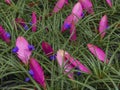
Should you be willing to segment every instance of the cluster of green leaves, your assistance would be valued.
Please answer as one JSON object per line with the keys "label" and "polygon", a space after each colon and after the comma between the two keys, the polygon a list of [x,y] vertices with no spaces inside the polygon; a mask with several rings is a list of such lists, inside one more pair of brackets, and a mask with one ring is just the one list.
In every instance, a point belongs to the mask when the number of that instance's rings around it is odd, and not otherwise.
{"label": "cluster of green leaves", "polygon": [[[112,0],[113,2],[113,7],[111,8],[106,4],[105,0],[92,0],[94,7],[95,14],[93,15],[89,15],[85,14],[85,17],[78,22],[76,26],[77,30],[77,41],[75,42],[69,42],[70,36],[69,37],[69,32],[64,33],[61,33],[61,26],[63,23],[64,19],[68,16],[77,0],[73,1],[74,0],[69,0],[69,5],[64,7],[60,12],[51,16],[46,18],[46,14],[47,16],[52,10],[54,6],[56,1],[52,0],[39,0],[39,4],[38,4],[33,7],[29,7],[28,4],[30,2],[36,2],[36,0],[13,0],[12,5],[10,6],[4,3],[4,0],[1,0],[0,5],[0,25],[2,25],[5,29],[7,31],[11,34],[11,43],[8,45],[0,39],[0,89],[2,90],[6,90],[11,89],[9,90],[24,89],[31,90],[35,88],[36,87],[40,90],[41,88],[32,78],[28,73],[28,68],[21,64],[19,59],[17,58],[15,54],[12,54],[11,50],[15,45],[16,38],[19,36],[24,36],[29,42],[29,43],[34,45],[36,49],[35,50],[32,55],[32,57],[35,57],[39,62],[44,69],[45,73],[46,81],[48,90],[118,90],[120,87],[120,11],[120,0]],[[65,75],[63,73],[56,61],[50,61],[46,56],[41,49],[41,43],[42,41],[46,41],[52,45],[52,46],[56,53],[58,49],[63,49],[69,52],[72,56],[76,58],[86,65],[90,69],[92,73],[90,75],[83,73],[79,76],[75,75],[75,80],[71,80]],[[37,28],[37,32],[33,33],[30,26],[29,30],[25,31],[22,27],[19,26],[19,31],[17,28],[18,25],[14,22],[16,17],[20,17],[25,19],[25,21],[29,23],[31,20],[31,15],[32,11],[36,11],[38,17],[42,16],[42,20],[38,20]],[[110,61],[108,64],[103,63],[98,60],[89,52],[86,45],[89,43],[91,43],[100,47],[105,51]],[[98,26],[100,18],[105,14],[108,16],[109,26],[108,30],[106,32],[106,37],[101,40],[98,33]],[[31,81],[29,82],[25,82],[25,77],[30,77]],[[46,28],[48,28],[48,32],[47,33]]]}

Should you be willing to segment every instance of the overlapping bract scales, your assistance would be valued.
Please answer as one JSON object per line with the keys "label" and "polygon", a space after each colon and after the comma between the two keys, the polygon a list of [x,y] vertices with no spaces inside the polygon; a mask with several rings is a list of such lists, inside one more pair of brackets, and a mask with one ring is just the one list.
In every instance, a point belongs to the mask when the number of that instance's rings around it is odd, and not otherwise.
{"label": "overlapping bract scales", "polygon": [[87,46],[90,52],[101,61],[107,63],[110,61],[108,60],[106,55],[104,51],[100,48],[94,45],[89,43],[88,45],[87,43]]}
{"label": "overlapping bract scales", "polygon": [[108,28],[108,22],[107,15],[104,15],[101,19],[99,23],[99,29],[100,37],[103,38],[105,36],[107,28]]}
{"label": "overlapping bract scales", "polygon": [[44,89],[45,90],[46,90],[46,85],[45,81],[44,72],[42,68],[38,62],[35,58],[31,58],[30,61],[30,68],[33,72],[33,79],[41,85]]}
{"label": "overlapping bract scales", "polygon": [[30,46],[28,42],[24,37],[20,36],[19,36],[16,41],[16,49],[19,49],[16,51],[17,55],[22,62],[27,65],[29,61],[30,57],[32,53],[32,49],[31,51]]}

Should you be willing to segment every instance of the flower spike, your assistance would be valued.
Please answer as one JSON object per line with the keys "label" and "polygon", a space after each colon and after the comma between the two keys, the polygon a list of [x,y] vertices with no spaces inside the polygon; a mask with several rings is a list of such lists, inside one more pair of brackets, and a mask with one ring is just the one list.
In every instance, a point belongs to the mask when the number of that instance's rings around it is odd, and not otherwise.
{"label": "flower spike", "polygon": [[105,31],[107,30],[108,26],[108,22],[107,15],[104,15],[101,19],[99,23],[99,32],[102,39],[104,37],[106,33]]}
{"label": "flower spike", "polygon": [[100,48],[94,45],[89,43],[88,45],[87,43],[87,46],[90,52],[100,60],[100,61],[108,63],[110,61],[105,57],[107,57],[104,51]]}
{"label": "flower spike", "polygon": [[46,90],[46,85],[45,81],[44,72],[42,68],[36,59],[32,58],[30,60],[30,68],[32,72],[32,76],[34,80],[40,84],[44,89],[45,90]]}
{"label": "flower spike", "polygon": [[83,10],[82,6],[80,2],[77,2],[74,6],[72,10],[73,18],[74,23],[77,23],[79,19],[81,19],[83,16]]}
{"label": "flower spike", "polygon": [[32,53],[32,50],[29,49],[29,44],[25,38],[21,36],[19,36],[16,41],[16,46],[12,51],[15,53],[17,53],[17,55],[22,62],[26,65],[27,65],[29,60]]}

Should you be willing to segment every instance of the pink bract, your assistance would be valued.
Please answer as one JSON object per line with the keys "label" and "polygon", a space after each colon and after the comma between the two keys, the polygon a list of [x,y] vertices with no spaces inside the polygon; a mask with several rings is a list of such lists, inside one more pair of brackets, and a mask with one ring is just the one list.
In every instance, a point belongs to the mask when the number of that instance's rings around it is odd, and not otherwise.
{"label": "pink bract", "polygon": [[99,59],[100,61],[108,63],[109,61],[107,58],[107,57],[104,51],[100,48],[94,45],[89,43],[88,45],[87,43],[87,46],[91,53]]}
{"label": "pink bract", "polygon": [[47,42],[43,41],[41,47],[42,45],[42,49],[47,56],[51,56],[49,55],[53,54],[54,50],[52,48]]}
{"label": "pink bract", "polygon": [[31,49],[30,51],[29,48],[29,43],[28,42],[24,37],[20,36],[19,36],[16,41],[16,46],[18,49],[17,53],[16,51],[17,55],[22,62],[27,65],[29,60],[32,53]]}
{"label": "pink bract", "polygon": [[108,28],[108,22],[107,15],[104,15],[101,19],[99,23],[99,32],[102,39],[104,36],[105,36],[107,28]]}
{"label": "pink bract", "polygon": [[45,81],[44,72],[42,68],[36,59],[32,58],[30,60],[30,68],[33,72],[33,79],[41,85],[44,89],[45,90],[46,90],[46,85]]}
{"label": "pink bract", "polygon": [[80,18],[82,18],[83,10],[81,5],[80,2],[77,2],[74,6],[72,10],[73,18],[74,23],[77,23]]}

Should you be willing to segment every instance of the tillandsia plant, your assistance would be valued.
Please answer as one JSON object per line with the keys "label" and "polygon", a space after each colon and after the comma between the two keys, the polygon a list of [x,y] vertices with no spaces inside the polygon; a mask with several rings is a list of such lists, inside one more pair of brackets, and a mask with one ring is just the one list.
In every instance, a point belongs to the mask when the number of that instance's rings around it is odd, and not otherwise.
{"label": "tillandsia plant", "polygon": [[20,60],[26,65],[28,65],[29,61],[31,55],[33,50],[35,49],[33,45],[30,45],[26,39],[24,37],[20,36],[19,36],[16,41],[16,45],[12,50],[13,53],[16,53]]}
{"label": "tillandsia plant", "polygon": [[9,44],[10,42],[10,37],[11,37],[10,33],[6,32],[4,28],[1,26],[0,27],[0,38],[4,41]]}
{"label": "tillandsia plant", "polygon": [[58,63],[61,68],[63,67],[64,69],[64,73],[67,74],[69,75],[67,76],[71,79],[74,79],[74,72],[73,74],[72,69],[76,68],[85,73],[91,74],[90,73],[92,72],[90,70],[79,61],[75,59],[67,52],[63,50],[58,50],[56,58],[57,58]]}
{"label": "tillandsia plant", "polygon": [[[120,18],[120,0],[58,0],[0,0],[0,90],[119,90],[120,86],[120,60],[119,62],[120,54]],[[97,33],[93,30],[98,30],[98,35]]]}

